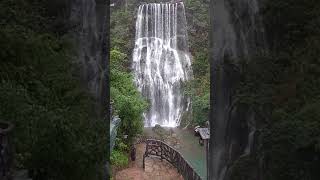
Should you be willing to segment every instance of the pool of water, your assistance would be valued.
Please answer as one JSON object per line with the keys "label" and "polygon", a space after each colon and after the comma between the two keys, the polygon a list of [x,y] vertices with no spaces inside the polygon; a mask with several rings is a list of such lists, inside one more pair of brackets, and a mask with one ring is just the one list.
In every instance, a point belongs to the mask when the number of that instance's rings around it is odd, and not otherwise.
{"label": "pool of water", "polygon": [[199,141],[198,143],[199,137],[194,136],[194,134],[192,130],[182,130],[178,129],[174,131],[177,132],[177,135],[180,140],[181,146],[178,150],[190,164],[201,177],[205,180],[206,178],[207,172],[206,157],[206,153],[205,146],[200,146]]}

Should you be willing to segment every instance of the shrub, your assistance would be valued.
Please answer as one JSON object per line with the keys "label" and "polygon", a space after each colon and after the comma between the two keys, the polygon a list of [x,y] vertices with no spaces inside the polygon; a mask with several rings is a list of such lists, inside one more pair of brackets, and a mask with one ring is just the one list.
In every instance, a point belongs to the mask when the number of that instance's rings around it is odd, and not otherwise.
{"label": "shrub", "polygon": [[111,164],[117,167],[122,168],[127,166],[128,164],[128,155],[124,153],[121,151],[117,150],[113,150],[110,157]]}

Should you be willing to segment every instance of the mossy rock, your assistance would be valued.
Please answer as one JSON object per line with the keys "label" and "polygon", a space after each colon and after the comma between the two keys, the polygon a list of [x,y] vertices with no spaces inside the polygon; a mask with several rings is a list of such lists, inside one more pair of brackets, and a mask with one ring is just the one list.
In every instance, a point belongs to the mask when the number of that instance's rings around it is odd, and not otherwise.
{"label": "mossy rock", "polygon": [[170,131],[165,129],[165,128],[162,127],[158,124],[156,124],[155,127],[152,128],[152,129],[156,134],[162,138],[167,138],[165,137],[170,136]]}

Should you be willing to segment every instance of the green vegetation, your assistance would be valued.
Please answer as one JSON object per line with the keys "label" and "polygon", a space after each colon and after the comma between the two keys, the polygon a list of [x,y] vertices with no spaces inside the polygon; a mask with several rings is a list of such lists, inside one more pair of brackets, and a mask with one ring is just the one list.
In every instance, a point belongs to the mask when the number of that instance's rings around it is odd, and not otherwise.
{"label": "green vegetation", "polygon": [[[127,11],[122,6],[118,9],[112,9],[111,18],[111,40],[110,63],[110,94],[112,103],[115,110],[115,115],[118,115],[121,121],[118,131],[114,149],[111,154],[111,163],[115,169],[127,167],[128,163],[128,158],[129,148],[132,144],[135,137],[143,132],[143,120],[142,113],[147,109],[148,105],[147,101],[143,98],[135,85],[134,86],[133,76],[130,70],[130,62],[129,58],[131,53],[132,53],[134,41],[134,18],[133,14],[135,13],[133,10]],[[128,139],[123,139],[124,135],[128,135]]]}
{"label": "green vegetation", "polygon": [[128,145],[127,145],[118,138],[116,138],[116,144],[115,148],[112,152],[110,157],[110,161],[112,165],[116,166],[118,168],[123,168],[127,166],[128,164],[128,152],[129,150]]}
{"label": "green vegetation", "polygon": [[[264,163],[264,170],[263,174],[265,179],[282,180],[313,180],[318,179],[320,175],[319,169],[320,163],[319,159],[320,149],[320,80],[320,63],[319,59],[320,31],[319,27],[320,11],[320,1],[287,0],[268,0],[263,11],[264,18],[268,33],[268,37],[271,47],[270,55],[266,57],[258,57],[252,61],[242,64],[242,79],[238,94],[240,98],[239,102],[253,106],[258,113],[266,120],[258,123],[263,125],[261,136],[262,138],[261,147],[259,151],[258,158],[263,157]],[[264,113],[260,112],[260,107],[263,107]],[[240,179],[239,176],[235,179]]]}
{"label": "green vegetation", "polygon": [[127,166],[128,164],[128,157],[129,147],[122,139],[118,138],[116,138],[116,144],[115,148],[112,152],[110,158],[111,164],[117,167],[118,168],[122,168]]}
{"label": "green vegetation", "polygon": [[37,0],[8,0],[0,2],[1,25],[0,32],[0,60],[0,119],[15,123],[14,136],[14,143],[16,154],[16,168],[27,168],[34,180],[51,179],[55,180],[86,179],[101,179],[101,172],[106,156],[106,145],[107,139],[105,131],[106,127],[102,120],[93,118],[95,114],[91,111],[93,105],[92,98],[80,84],[78,68],[74,61],[75,54],[72,49],[72,45],[61,30],[52,26],[59,18],[49,12],[58,12],[54,9],[48,9],[48,2]]}
{"label": "green vegetation", "polygon": [[111,86],[110,90],[111,94],[111,98],[114,103],[115,112],[120,116],[121,122],[118,133],[119,136],[128,135],[129,141],[137,135],[137,134],[142,133],[143,128],[143,124],[142,113],[146,110],[147,106],[147,102],[144,100],[134,84],[133,77],[131,73],[127,72],[125,65],[127,61],[127,56],[117,50],[113,49],[111,52],[111,59],[110,66],[111,70],[110,77],[110,82]]}
{"label": "green vegetation", "polygon": [[192,116],[191,125],[204,125],[207,120],[208,122],[209,112],[210,83],[209,68],[210,66],[208,58],[209,57],[208,50],[209,17],[209,2],[204,2],[200,0],[185,0],[186,12],[186,16],[188,23],[188,31],[189,43],[190,51],[193,57],[192,66],[194,77],[195,78],[186,84],[185,93],[191,97],[192,105]]}
{"label": "green vegetation", "polygon": [[135,27],[134,10],[126,11],[122,8],[123,9],[119,9],[112,11],[110,19],[111,23],[111,29],[110,27],[111,37],[111,47],[118,48],[120,49],[120,51],[126,54],[130,54],[132,53],[135,37]]}
{"label": "green vegetation", "polygon": [[110,159],[111,164],[117,167],[126,167],[128,164],[128,155],[122,152],[123,151],[113,150],[111,154]]}

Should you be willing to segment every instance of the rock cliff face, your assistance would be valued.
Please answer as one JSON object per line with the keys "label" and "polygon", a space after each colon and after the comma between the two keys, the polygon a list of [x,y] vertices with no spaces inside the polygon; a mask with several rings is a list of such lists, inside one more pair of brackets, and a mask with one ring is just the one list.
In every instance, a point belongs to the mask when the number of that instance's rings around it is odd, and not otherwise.
{"label": "rock cliff face", "polygon": [[[232,168],[239,159],[253,155],[256,150],[257,137],[258,133],[257,126],[258,118],[256,113],[249,107],[237,104],[237,100],[235,94],[239,82],[240,68],[238,65],[239,61],[244,59],[251,60],[254,56],[263,54],[267,48],[265,38],[261,17],[259,14],[259,5],[257,0],[211,0],[211,40],[210,44],[211,74],[211,122],[210,124],[211,132],[209,155],[209,180],[229,180]],[[255,179],[259,179],[259,172],[252,172]]]}
{"label": "rock cliff face", "polygon": [[83,83],[94,96],[96,104],[95,110],[98,118],[102,118],[106,116],[106,111],[109,100],[108,72],[108,62],[109,30],[109,12],[108,1],[100,0],[70,0],[70,12],[69,23],[72,25],[71,34],[77,46],[76,50],[78,54],[77,62],[80,63],[81,71],[81,75]]}

